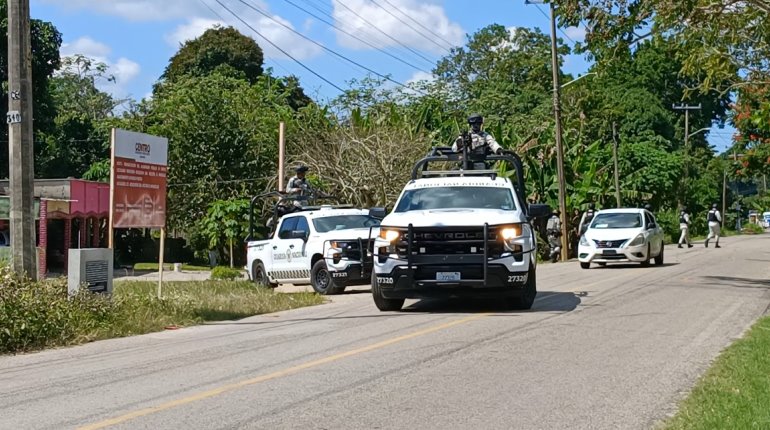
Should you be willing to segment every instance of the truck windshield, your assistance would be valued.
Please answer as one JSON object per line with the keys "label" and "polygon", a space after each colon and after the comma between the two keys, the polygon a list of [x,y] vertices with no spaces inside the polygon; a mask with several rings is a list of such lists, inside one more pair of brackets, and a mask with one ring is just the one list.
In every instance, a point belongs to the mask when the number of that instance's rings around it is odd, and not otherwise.
{"label": "truck windshield", "polygon": [[636,213],[606,213],[597,215],[589,228],[598,229],[610,229],[633,228],[638,228],[642,227],[642,219],[640,215]]}
{"label": "truck windshield", "polygon": [[493,209],[511,211],[516,209],[511,190],[507,188],[485,187],[432,187],[408,190],[404,193],[394,212],[404,212],[418,210],[457,209]]}
{"label": "truck windshield", "polygon": [[367,215],[341,215],[337,216],[331,216],[312,219],[316,232],[323,233],[335,230],[367,228],[380,225],[380,221],[377,219]]}

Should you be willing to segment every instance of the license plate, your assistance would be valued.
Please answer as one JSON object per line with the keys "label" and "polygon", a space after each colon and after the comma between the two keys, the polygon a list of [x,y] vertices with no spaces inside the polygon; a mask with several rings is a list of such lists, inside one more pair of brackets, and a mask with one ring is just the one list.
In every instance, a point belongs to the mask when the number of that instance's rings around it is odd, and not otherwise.
{"label": "license plate", "polygon": [[439,281],[460,281],[461,279],[461,273],[459,272],[437,272],[436,275],[436,280]]}
{"label": "license plate", "polygon": [[605,255],[613,255],[617,254],[617,251],[615,250],[603,250],[602,254]]}

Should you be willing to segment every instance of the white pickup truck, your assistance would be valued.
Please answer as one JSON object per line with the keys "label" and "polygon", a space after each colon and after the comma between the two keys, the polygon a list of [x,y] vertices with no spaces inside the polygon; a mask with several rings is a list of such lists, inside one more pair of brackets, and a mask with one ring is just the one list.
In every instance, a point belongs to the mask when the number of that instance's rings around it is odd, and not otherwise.
{"label": "white pickup truck", "polygon": [[[534,218],[546,216],[550,211],[548,205],[528,204],[525,199],[523,168],[520,159],[515,154],[491,155],[475,161],[466,157],[465,169],[441,170],[428,170],[429,163],[441,165],[463,162],[463,158],[446,148],[435,148],[432,154],[416,163],[412,173],[412,179],[404,188],[392,212],[383,219],[373,250],[372,294],[376,306],[383,311],[395,311],[401,308],[405,299],[434,298],[486,297],[499,299],[512,309],[529,309],[533,304],[537,291],[536,284],[537,246],[536,233],[531,222]],[[498,161],[509,163],[516,173],[512,179],[498,176],[498,171],[483,166]],[[466,169],[471,162],[482,170]]]}
{"label": "white pickup truck", "polygon": [[363,209],[339,208],[332,206],[322,206],[303,209],[281,217],[272,236],[265,240],[247,240],[247,272],[254,283],[275,288],[280,284],[311,285],[317,293],[327,295],[340,293],[349,285],[368,282],[371,272],[370,235],[375,238],[379,233],[380,220],[384,215],[384,208]]}

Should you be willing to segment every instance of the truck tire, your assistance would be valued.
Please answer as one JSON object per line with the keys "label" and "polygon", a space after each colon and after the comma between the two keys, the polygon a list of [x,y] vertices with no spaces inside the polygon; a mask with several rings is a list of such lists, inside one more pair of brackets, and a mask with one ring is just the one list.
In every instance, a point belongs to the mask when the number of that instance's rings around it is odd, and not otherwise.
{"label": "truck tire", "polygon": [[325,260],[320,259],[314,263],[311,270],[311,284],[313,288],[318,294],[325,295],[331,295],[338,294],[344,291],[345,286],[336,284],[328,270]]}
{"label": "truck tire", "polygon": [[580,262],[580,267],[583,269],[589,269],[590,267],[590,262]]}
{"label": "truck tire", "polygon": [[527,279],[521,296],[513,297],[508,299],[509,308],[515,310],[530,310],[534,302],[537,294],[536,281],[536,271],[534,266],[530,265]]}
{"label": "truck tire", "polygon": [[381,290],[376,280],[376,274],[372,273],[371,281],[372,289],[372,294],[376,307],[381,311],[400,311],[405,301],[404,299],[388,299],[382,296]]}
{"label": "truck tire", "polygon": [[276,283],[270,283],[263,265],[261,262],[255,262],[253,266],[252,277],[253,281],[257,286],[261,286],[269,288],[275,288],[279,285]]}

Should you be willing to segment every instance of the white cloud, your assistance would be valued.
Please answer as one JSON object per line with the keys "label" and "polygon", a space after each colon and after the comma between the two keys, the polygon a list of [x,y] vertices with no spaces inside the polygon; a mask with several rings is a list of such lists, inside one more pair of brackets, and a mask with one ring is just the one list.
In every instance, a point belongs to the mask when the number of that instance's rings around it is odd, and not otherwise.
{"label": "white cloud", "polygon": [[[410,47],[441,54],[446,53],[448,42],[453,46],[462,45],[464,32],[459,25],[449,20],[442,6],[429,1],[409,0],[389,0],[396,9],[385,3],[374,3],[369,0],[332,0],[334,17],[337,26],[352,34],[355,34],[379,47],[389,47],[398,45],[392,38]],[[338,43],[351,49],[369,49],[370,47],[342,32],[336,31]],[[373,24],[382,32],[372,29]],[[383,33],[390,35],[386,38]],[[436,33],[440,38],[431,34]],[[417,25],[414,21],[423,25]]]}
{"label": "white cloud", "polygon": [[63,43],[60,50],[60,55],[65,56],[72,56],[77,54],[86,56],[98,63],[104,63],[108,68],[107,73],[115,78],[114,82],[102,81],[97,81],[97,87],[103,91],[108,92],[118,98],[123,98],[128,96],[127,85],[141,73],[141,66],[137,63],[124,57],[120,57],[114,60],[110,60],[111,48],[107,45],[97,41],[89,37],[82,37],[72,42]]}
{"label": "white cloud", "polygon": [[578,27],[568,27],[564,30],[566,35],[570,38],[576,41],[580,41],[585,39],[586,33],[586,29],[582,25]]}
{"label": "white cloud", "polygon": [[422,82],[423,81],[432,82],[436,80],[436,77],[431,73],[426,72],[422,71],[416,71],[408,81],[407,79],[407,84]]}
{"label": "white cloud", "polygon": [[77,54],[81,54],[90,57],[106,57],[111,51],[110,47],[105,44],[96,41],[88,37],[82,37],[70,43],[63,43],[60,50],[61,55],[66,56]]}
{"label": "white cloud", "polygon": [[165,40],[173,47],[177,47],[187,41],[192,40],[198,37],[208,29],[212,28],[218,25],[224,25],[222,21],[203,18],[192,18],[185,24],[180,25],[172,32],[165,35]]}
{"label": "white cloud", "polygon": [[[295,28],[290,22],[273,14],[270,18],[257,14],[253,11],[245,11],[243,19],[265,37],[297,59],[306,59],[318,55],[321,51],[320,47],[312,43],[290,30]],[[180,25],[172,32],[165,36],[166,41],[175,48],[186,41],[196,38],[209,29],[217,25],[225,25],[221,21],[202,18],[190,18],[187,23]],[[274,58],[288,58],[281,52],[241,22],[236,22],[234,26],[244,34],[254,38],[260,46],[267,57]]]}

